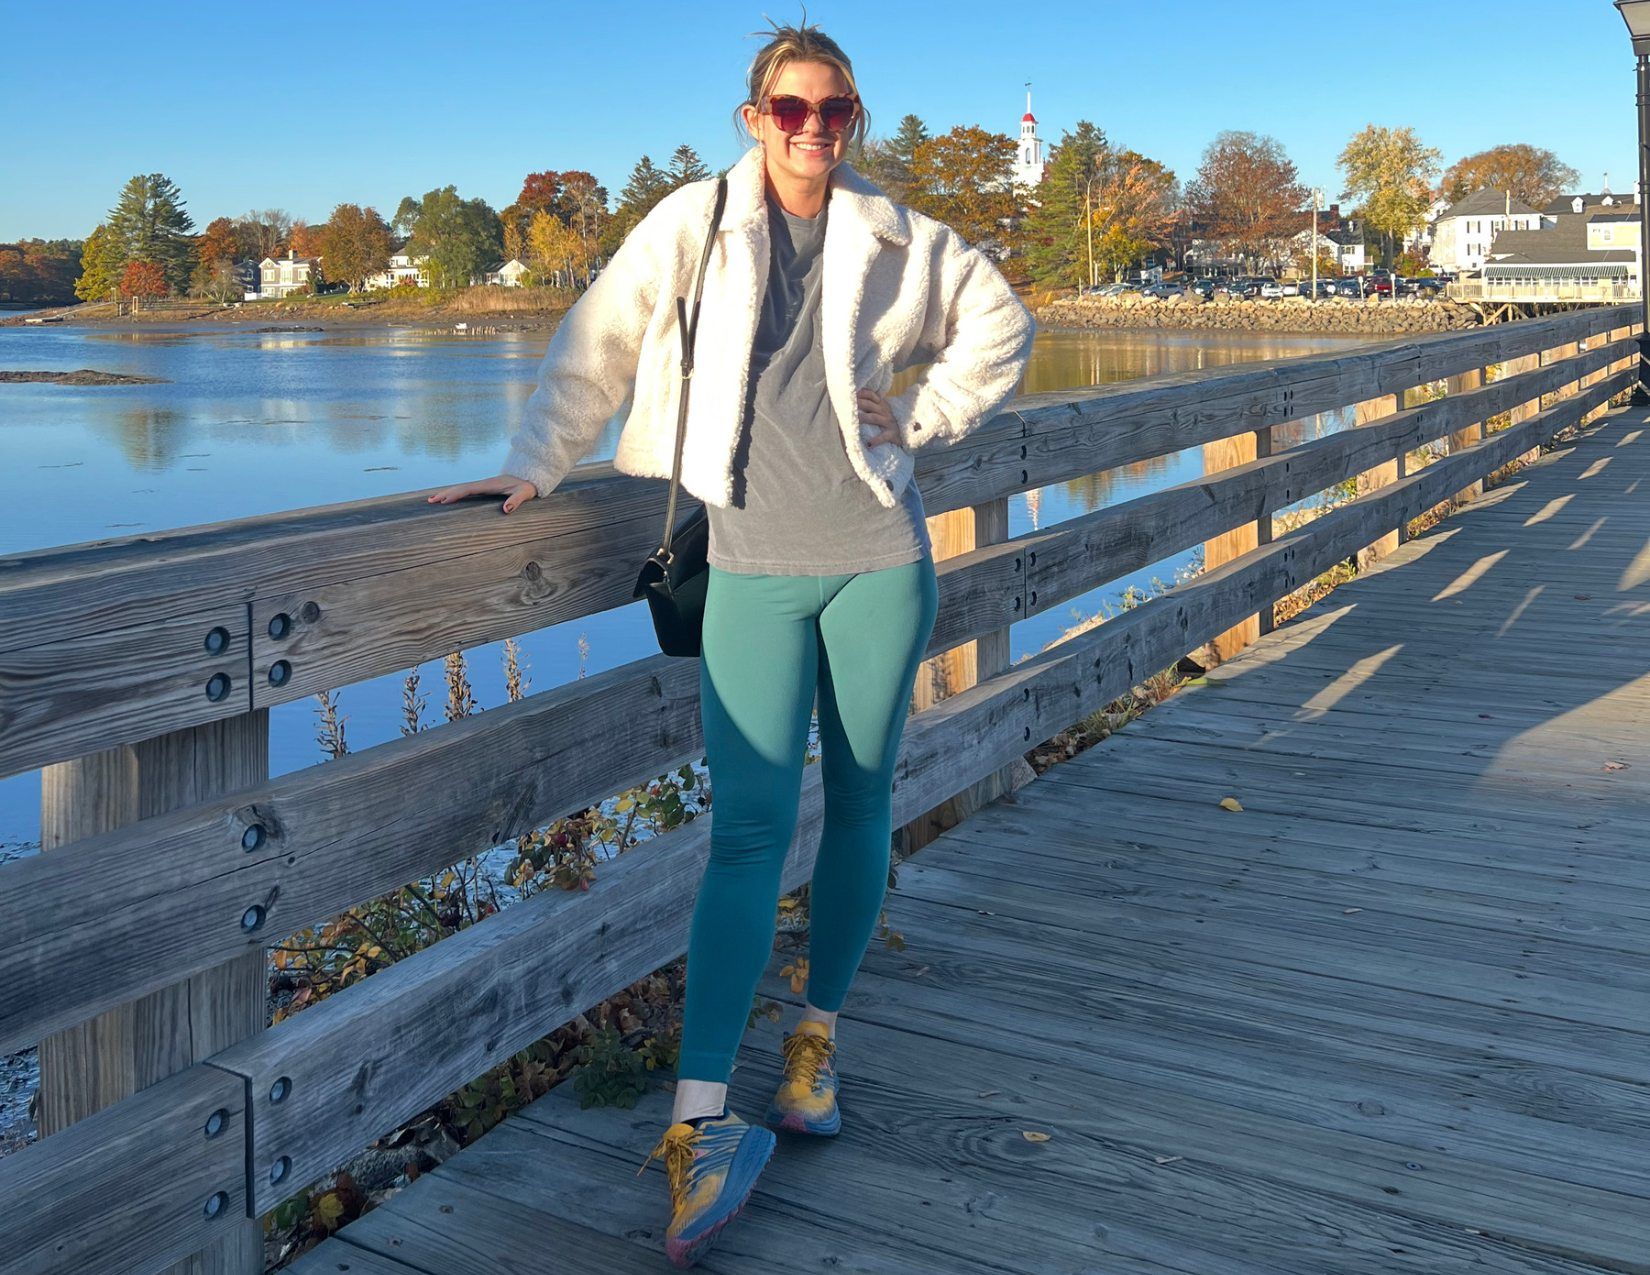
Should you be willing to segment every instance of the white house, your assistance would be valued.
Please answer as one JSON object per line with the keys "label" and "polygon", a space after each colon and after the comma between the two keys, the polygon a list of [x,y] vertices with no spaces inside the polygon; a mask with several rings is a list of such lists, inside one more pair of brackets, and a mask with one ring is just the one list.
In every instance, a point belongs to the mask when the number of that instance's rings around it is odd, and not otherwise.
{"label": "white house", "polygon": [[1542,213],[1500,189],[1484,188],[1459,200],[1439,215],[1433,225],[1430,259],[1435,268],[1459,274],[1480,269],[1488,258],[1492,242],[1503,230],[1522,231],[1540,230],[1545,223]]}
{"label": "white house", "polygon": [[[1340,276],[1362,273],[1366,266],[1366,249],[1361,237],[1345,229],[1330,230],[1320,230],[1317,242],[1318,254],[1331,257]],[[1308,228],[1297,233],[1290,242],[1296,259],[1312,260],[1312,231]]]}
{"label": "white house", "polygon": [[525,279],[530,273],[529,267],[517,258],[512,258],[506,261],[492,263],[483,273],[482,280],[483,284],[511,287],[523,286]]}
{"label": "white house", "polygon": [[1550,224],[1541,229],[1516,231],[1508,229],[1497,236],[1482,270],[1482,290],[1488,298],[1548,295],[1607,300],[1636,295],[1641,277],[1639,206],[1613,200],[1610,205],[1597,204],[1581,212],[1564,212],[1546,219]]}
{"label": "white house", "polygon": [[246,291],[245,299],[280,298],[305,288],[312,282],[312,271],[315,283],[320,281],[319,257],[297,257],[290,248],[284,258],[265,257],[257,266],[258,280],[256,288]]}
{"label": "white house", "polygon": [[388,269],[367,278],[364,286],[368,289],[397,287],[404,282],[411,282],[422,288],[430,286],[427,267],[428,257],[424,254],[413,257],[404,244],[390,255]]}

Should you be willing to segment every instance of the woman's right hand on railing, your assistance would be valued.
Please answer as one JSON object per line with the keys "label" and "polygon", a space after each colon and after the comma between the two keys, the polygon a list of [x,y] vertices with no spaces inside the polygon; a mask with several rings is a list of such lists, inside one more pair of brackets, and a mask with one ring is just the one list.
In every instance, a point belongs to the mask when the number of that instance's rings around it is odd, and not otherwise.
{"label": "woman's right hand on railing", "polygon": [[509,474],[503,474],[490,478],[446,487],[430,495],[426,503],[450,503],[475,495],[505,495],[506,499],[501,508],[504,513],[509,513],[526,500],[535,498],[538,494],[536,487],[533,483]]}

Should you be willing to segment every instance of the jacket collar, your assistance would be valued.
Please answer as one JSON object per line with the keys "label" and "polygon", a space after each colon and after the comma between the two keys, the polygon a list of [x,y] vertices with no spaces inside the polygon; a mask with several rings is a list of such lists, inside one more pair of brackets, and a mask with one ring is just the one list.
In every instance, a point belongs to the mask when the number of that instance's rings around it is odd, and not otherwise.
{"label": "jacket collar", "polygon": [[[909,224],[902,208],[844,160],[831,173],[830,216],[834,219],[843,216],[858,223],[874,235],[896,245],[906,245],[912,240]],[[727,172],[728,200],[723,223],[730,227],[766,217],[763,150],[760,146],[754,146]]]}

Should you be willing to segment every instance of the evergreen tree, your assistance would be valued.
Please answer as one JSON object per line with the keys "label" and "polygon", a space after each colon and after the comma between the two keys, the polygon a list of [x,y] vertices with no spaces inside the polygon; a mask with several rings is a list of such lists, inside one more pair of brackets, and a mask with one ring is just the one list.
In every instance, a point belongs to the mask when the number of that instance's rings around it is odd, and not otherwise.
{"label": "evergreen tree", "polygon": [[673,189],[670,174],[654,165],[649,156],[643,155],[633,169],[620,195],[618,206],[601,235],[601,248],[606,255],[611,255],[633,227],[667,194]]}
{"label": "evergreen tree", "polygon": [[1088,281],[1087,239],[1085,222],[1090,192],[1100,185],[1102,171],[1110,146],[1104,132],[1090,121],[1081,120],[1074,131],[1066,131],[1052,149],[1044,179],[1035,192],[1038,203],[1027,218],[1024,227],[1028,268],[1034,280],[1042,284],[1068,286]]}
{"label": "evergreen tree", "polygon": [[703,180],[711,176],[710,171],[692,147],[684,143],[676,148],[672,156],[667,173],[670,189],[674,189],[693,181]]}
{"label": "evergreen tree", "polygon": [[907,113],[900,121],[898,129],[889,142],[895,159],[908,169],[915,159],[918,146],[931,138],[930,131],[919,116]]}
{"label": "evergreen tree", "polygon": [[193,264],[192,219],[185,211],[178,187],[161,173],[130,177],[106,221],[108,232],[119,253],[122,271],[126,264],[137,260],[158,265],[169,291],[182,291],[187,287]]}

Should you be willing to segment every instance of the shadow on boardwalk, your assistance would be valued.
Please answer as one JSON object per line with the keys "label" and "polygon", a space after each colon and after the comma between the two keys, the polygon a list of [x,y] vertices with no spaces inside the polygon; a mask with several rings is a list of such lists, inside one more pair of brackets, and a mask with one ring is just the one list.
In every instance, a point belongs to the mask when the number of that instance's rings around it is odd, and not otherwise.
{"label": "shadow on boardwalk", "polygon": [[[908,949],[870,951],[839,1028],[844,1135],[815,1145],[786,1138],[747,1208],[699,1268],[715,1272],[1377,1273],[1650,1271],[1650,853],[1650,429],[1641,413],[1617,413],[1124,730],[974,817],[904,864],[888,910]],[[565,1085],[295,1264],[296,1272],[598,1272],[662,1270],[663,1170],[634,1174],[668,1117],[669,1094],[655,1091],[635,1111],[581,1110]],[[780,1025],[764,1023],[749,1035],[729,1102],[754,1120],[777,1076]],[[796,1010],[788,984],[770,973],[762,991]]]}

